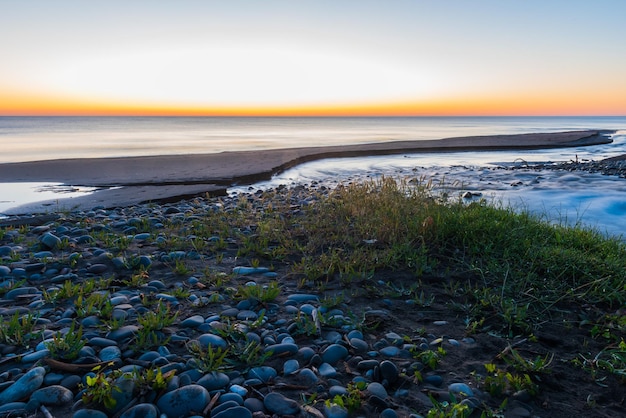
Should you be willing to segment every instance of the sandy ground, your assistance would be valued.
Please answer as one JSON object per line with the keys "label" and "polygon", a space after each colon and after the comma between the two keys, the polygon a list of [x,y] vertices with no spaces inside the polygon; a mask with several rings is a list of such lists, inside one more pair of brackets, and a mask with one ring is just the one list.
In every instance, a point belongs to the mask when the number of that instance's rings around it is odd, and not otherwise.
{"label": "sandy ground", "polygon": [[173,201],[206,193],[214,195],[224,194],[228,186],[247,184],[269,179],[272,175],[304,162],[326,158],[348,157],[410,153],[554,148],[604,144],[611,142],[605,131],[589,131],[462,137],[423,141],[402,141],[327,147],[314,147],[206,154],[87,159],[70,159],[0,164],[0,182],[59,182],[67,185],[100,187],[101,189],[89,195],[28,205],[10,210],[9,214],[37,213],[78,208],[85,209],[97,206],[110,207],[128,206],[144,202],[156,202]]}

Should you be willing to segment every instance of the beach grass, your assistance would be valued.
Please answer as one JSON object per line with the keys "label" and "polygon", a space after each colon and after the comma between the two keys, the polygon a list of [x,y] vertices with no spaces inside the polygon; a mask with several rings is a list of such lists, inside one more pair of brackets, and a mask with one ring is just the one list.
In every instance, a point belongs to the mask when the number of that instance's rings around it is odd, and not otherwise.
{"label": "beach grass", "polygon": [[[339,306],[348,321],[364,331],[379,332],[383,320],[364,315],[371,305],[397,302],[401,310],[421,311],[452,322],[462,318],[460,332],[467,337],[493,337],[507,346],[493,345],[483,375],[473,374],[477,385],[499,399],[524,390],[533,397],[545,390],[544,380],[556,368],[575,368],[600,385],[607,380],[626,382],[626,343],[622,340],[626,327],[626,316],[622,313],[626,295],[626,244],[620,239],[580,225],[570,226],[483,200],[465,199],[426,179],[381,178],[334,187],[286,187],[239,195],[237,200],[208,199],[200,204],[181,204],[173,216],[162,218],[159,229],[146,222],[138,231],[150,233],[148,242],[140,241],[122,230],[109,229],[103,234],[94,234],[95,246],[106,247],[109,257],[136,261],[157,249],[164,256],[162,265],[127,263],[125,275],[117,280],[105,278],[59,283],[44,292],[45,301],[54,305],[73,304],[77,317],[96,316],[108,330],[131,324],[139,327],[130,348],[140,352],[169,344],[169,328],[199,307],[219,302],[252,300],[264,307],[277,303],[296,288],[319,294],[322,308],[316,319],[301,313],[292,322],[292,335],[297,338],[319,337],[321,327],[337,329],[333,316],[324,314]],[[191,307],[180,307],[174,312],[168,304],[146,292],[143,304],[150,308],[134,319],[112,320],[112,306],[103,295],[111,282],[141,289],[155,276],[175,279],[195,275],[198,288],[206,288],[213,297]],[[222,351],[209,351],[190,345],[187,351],[205,371],[243,369],[264,364],[270,356],[257,344],[240,344],[240,331],[234,325],[218,332],[230,345]],[[28,347],[39,330],[33,321],[16,316],[2,320],[0,341]],[[586,336],[574,354],[542,349],[536,352],[518,348],[523,342],[537,342],[538,335],[550,344],[574,327]],[[436,344],[413,353],[415,359],[434,370],[449,360],[440,338],[433,337]],[[395,325],[410,346],[423,334],[414,318]],[[233,266],[245,266],[276,274],[251,282],[237,274]],[[160,297],[186,300],[191,292],[185,286],[163,288]],[[60,357],[79,349],[83,339],[77,334],[76,341],[66,346],[55,340],[50,344]],[[432,408],[450,417],[463,404],[451,402]],[[422,381],[422,373],[415,369],[414,382]],[[69,223],[73,214],[65,214],[64,222]],[[248,327],[264,322],[262,316]],[[36,242],[22,243],[36,249]],[[349,402],[348,397],[332,401]]]}

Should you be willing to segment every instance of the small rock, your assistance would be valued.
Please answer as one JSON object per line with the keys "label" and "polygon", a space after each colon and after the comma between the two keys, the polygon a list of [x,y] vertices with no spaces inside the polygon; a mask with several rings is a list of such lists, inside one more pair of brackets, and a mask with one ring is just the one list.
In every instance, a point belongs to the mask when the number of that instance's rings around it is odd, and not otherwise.
{"label": "small rock", "polygon": [[145,403],[141,403],[143,404],[138,404],[132,407],[123,413],[119,418],[158,418],[159,416],[157,408],[153,404]]}
{"label": "small rock", "polygon": [[42,385],[46,371],[43,367],[36,367],[30,370],[14,383],[2,392],[0,394],[0,404],[10,403],[28,397]]}
{"label": "small rock", "polygon": [[73,401],[73,393],[68,389],[62,386],[57,385],[53,385],[43,388],[39,389],[33,392],[30,399],[32,401],[34,400],[44,405],[52,405],[57,406],[69,404]]}
{"label": "small rock", "polygon": [[158,400],[157,405],[161,413],[167,415],[168,418],[184,417],[194,413],[201,413],[209,403],[210,399],[209,392],[202,386],[195,384],[190,384],[165,394]]}
{"label": "small rock", "polygon": [[280,415],[294,415],[300,412],[300,408],[299,404],[295,401],[288,398],[277,392],[271,392],[265,396],[263,403],[266,409],[271,412]]}

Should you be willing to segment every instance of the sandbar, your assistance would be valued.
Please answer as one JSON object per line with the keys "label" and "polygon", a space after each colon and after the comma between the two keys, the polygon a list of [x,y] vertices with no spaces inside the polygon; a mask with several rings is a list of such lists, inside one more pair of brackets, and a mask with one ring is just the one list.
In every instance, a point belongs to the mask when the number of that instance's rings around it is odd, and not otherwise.
{"label": "sandbar", "polygon": [[[410,153],[558,148],[594,145],[610,143],[610,130],[586,130],[549,133],[457,137],[432,140],[406,141],[394,141],[336,146],[293,148],[199,154],[131,157],[68,159],[0,164],[0,182],[53,182],[67,185],[95,187],[101,188],[92,194],[67,200],[68,207],[85,209],[96,206],[111,207],[127,206],[147,202],[167,202],[204,194],[219,195],[225,193],[227,188],[235,185],[250,184],[269,179],[273,175],[305,162],[327,158],[356,157]],[[27,205],[10,211],[9,213],[30,213],[39,211],[47,206]]]}

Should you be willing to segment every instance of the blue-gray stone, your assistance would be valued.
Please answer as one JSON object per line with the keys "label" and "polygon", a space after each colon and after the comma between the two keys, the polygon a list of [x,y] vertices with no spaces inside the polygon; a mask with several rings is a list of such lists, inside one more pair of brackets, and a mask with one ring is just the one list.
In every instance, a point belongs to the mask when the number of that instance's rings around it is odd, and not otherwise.
{"label": "blue-gray stone", "polygon": [[392,409],[390,408],[386,408],[388,409],[384,409],[380,414],[380,418],[398,418],[398,416],[396,412]]}
{"label": "blue-gray stone", "polygon": [[320,301],[319,300],[318,296],[310,294],[292,294],[287,297],[288,300],[298,302]]}
{"label": "blue-gray stone", "polygon": [[0,265],[0,277],[5,277],[9,275],[10,275],[11,271],[12,270],[8,267],[3,265]]}
{"label": "blue-gray stone", "polygon": [[338,395],[341,396],[349,394],[347,388],[339,385],[334,385],[329,388],[329,394],[332,398],[333,397]]}
{"label": "blue-gray stone", "polygon": [[98,263],[92,265],[87,268],[87,272],[93,274],[100,274],[105,272],[108,270],[108,266],[104,264]]}
{"label": "blue-gray stone", "polygon": [[76,411],[72,417],[73,418],[108,418],[108,415],[102,411],[90,409],[81,409],[77,411]]}
{"label": "blue-gray stone", "polygon": [[123,413],[119,418],[158,418],[159,414],[157,408],[153,404],[145,403],[141,403],[143,404],[138,404],[132,407]]}
{"label": "blue-gray stone", "polygon": [[317,309],[312,305],[307,303],[305,304],[304,304],[300,307],[300,311],[308,315],[312,315],[312,312]]}
{"label": "blue-gray stone", "polygon": [[49,251],[40,251],[33,254],[33,258],[38,259],[51,258],[53,257],[53,253]]}
{"label": "blue-gray stone", "polygon": [[99,357],[101,361],[109,361],[121,358],[121,350],[116,346],[110,346],[102,349],[99,354]]}
{"label": "blue-gray stone", "polygon": [[323,361],[332,365],[337,364],[341,360],[348,356],[348,350],[344,346],[337,344],[331,344],[323,351],[322,356]]}
{"label": "blue-gray stone", "polygon": [[252,367],[248,373],[248,378],[256,378],[260,380],[264,383],[268,383],[277,376],[277,371],[273,368],[269,366],[261,366],[257,367]]}
{"label": "blue-gray stone", "polygon": [[164,414],[169,418],[180,418],[185,417],[192,413],[201,413],[209,403],[210,399],[209,391],[202,386],[195,384],[191,384],[177,389],[162,396],[157,402],[157,406],[162,414]]}
{"label": "blue-gray stone", "polygon": [[358,353],[364,353],[368,351],[369,347],[369,345],[363,339],[354,337],[349,340],[350,344],[355,350]]}
{"label": "blue-gray stone", "polygon": [[424,383],[439,387],[443,384],[443,379],[441,376],[437,375],[429,375],[424,378]]}
{"label": "blue-gray stone", "polygon": [[311,369],[307,368],[302,368],[298,373],[298,377],[303,381],[308,384],[312,384],[318,382],[319,378],[317,376]]}
{"label": "blue-gray stone", "polygon": [[253,311],[249,310],[243,310],[238,312],[236,316],[238,320],[250,320],[254,321],[254,320],[258,319],[258,314]]}
{"label": "blue-gray stone", "polygon": [[380,370],[381,376],[385,379],[391,384],[395,383],[399,376],[399,372],[397,367],[392,361],[385,360],[380,363]]}
{"label": "blue-gray stone", "polygon": [[297,353],[299,348],[296,344],[292,343],[282,343],[278,344],[274,344],[266,346],[264,350],[265,353],[271,353],[275,356],[282,355],[286,353],[293,355]]}
{"label": "blue-gray stone", "polygon": [[233,273],[236,274],[243,275],[258,274],[265,273],[269,271],[269,269],[264,267],[249,267],[239,266],[234,268],[233,269]]}
{"label": "blue-gray stone", "polygon": [[400,348],[399,348],[395,346],[388,346],[379,350],[380,354],[387,357],[395,357],[399,355],[400,353]]}
{"label": "blue-gray stone", "polygon": [[69,404],[73,401],[73,393],[68,389],[62,386],[58,385],[52,385],[34,391],[30,398],[31,401],[36,401],[44,405],[52,405],[57,406]]}
{"label": "blue-gray stone", "polygon": [[111,331],[107,334],[107,338],[111,340],[117,341],[121,341],[126,339],[131,338],[139,331],[139,327],[136,325],[127,325]]}
{"label": "blue-gray stone", "polygon": [[134,396],[134,392],[136,387],[135,381],[130,378],[125,377],[121,377],[116,380],[115,384],[121,391],[113,391],[112,396],[115,401],[115,407],[109,411],[115,414],[125,409],[129,403],[133,400]]}
{"label": "blue-gray stone", "polygon": [[49,356],[50,352],[48,349],[42,349],[29,354],[23,356],[22,358],[22,362],[25,363],[32,363]]}
{"label": "blue-gray stone", "polygon": [[337,371],[334,367],[327,363],[324,363],[319,366],[318,371],[320,375],[321,376],[325,378],[331,378],[336,376],[337,375]]}
{"label": "blue-gray stone", "polygon": [[381,384],[377,382],[372,382],[367,385],[367,390],[370,394],[382,399],[383,399],[387,398],[388,394],[384,386]]}
{"label": "blue-gray stone", "polygon": [[248,390],[244,387],[236,384],[234,384],[230,386],[229,391],[230,389],[231,394],[225,394],[220,397],[220,400],[225,399],[227,399],[225,397],[229,395],[236,395],[241,398],[241,402],[238,404],[242,405],[243,403],[243,398],[248,394]]}
{"label": "blue-gray stone", "polygon": [[283,365],[283,375],[289,375],[296,372],[299,368],[300,366],[298,360],[292,359],[286,361]]}
{"label": "blue-gray stone", "polygon": [[170,303],[174,304],[178,304],[178,301],[176,297],[175,296],[164,293],[159,293],[155,295],[155,297],[156,299],[163,300]]}
{"label": "blue-gray stone", "polygon": [[26,373],[14,383],[2,392],[0,394],[0,404],[3,404],[16,401],[30,396],[35,390],[39,389],[43,382],[46,371],[43,367],[35,367]]}
{"label": "blue-gray stone", "polygon": [[128,297],[127,297],[123,295],[118,295],[120,296],[115,296],[110,298],[109,303],[110,301],[111,305],[115,306],[128,303]]}
{"label": "blue-gray stone", "polygon": [[211,418],[252,418],[252,412],[246,408],[242,406],[237,405],[223,410],[220,410],[214,414],[212,410]]}
{"label": "blue-gray stone", "polygon": [[326,405],[324,406],[325,416],[328,418],[348,418],[349,414],[347,409],[336,404],[330,403],[332,404]]}
{"label": "blue-gray stone", "polygon": [[[230,401],[226,401],[220,402],[215,406],[212,408],[211,413],[211,417],[212,417],[221,412],[227,409],[235,407],[240,406],[236,401],[228,400]],[[222,401],[222,397],[220,395],[219,401]]]}
{"label": "blue-gray stone", "polygon": [[43,387],[44,386],[48,386],[60,384],[60,382],[66,377],[62,374],[52,372],[48,372],[44,377]]}
{"label": "blue-gray stone", "polygon": [[208,334],[203,334],[198,337],[197,340],[202,348],[206,350],[210,346],[214,348],[227,348],[229,343],[221,337],[217,335],[206,333]]}
{"label": "blue-gray stone", "polygon": [[455,347],[459,347],[460,345],[459,341],[455,339],[449,339],[448,341],[450,345],[454,346]]}
{"label": "blue-gray stone", "polygon": [[41,291],[34,287],[30,287],[26,286],[28,287],[18,287],[9,291],[4,295],[4,299],[9,300],[14,300],[18,298],[19,296],[29,294],[41,294]]}
{"label": "blue-gray stone", "polygon": [[[230,387],[231,391],[231,392],[225,393],[221,395],[217,402],[220,406],[223,403],[232,401],[237,403],[237,405],[243,405],[243,396],[233,392],[232,391],[232,386]],[[245,389],[241,386],[237,385],[233,385],[233,386],[237,386],[240,388]],[[248,393],[248,390],[246,389],[246,393]]]}
{"label": "blue-gray stone", "polygon": [[277,392],[271,392],[266,395],[263,402],[266,409],[272,413],[280,415],[294,415],[300,412],[300,407],[298,402],[290,399]]}
{"label": "blue-gray stone", "polygon": [[113,346],[117,345],[117,342],[111,339],[99,337],[94,337],[90,339],[89,338],[88,343],[89,345],[99,347],[104,347]]}
{"label": "blue-gray stone", "polygon": [[249,397],[244,400],[244,407],[253,412],[264,412],[265,410],[263,403],[260,399],[251,397]]}
{"label": "blue-gray stone", "polygon": [[474,396],[474,394],[472,390],[467,384],[463,383],[453,383],[448,386],[448,391],[451,393],[455,395],[460,395],[462,394],[466,396]]}
{"label": "blue-gray stone", "polygon": [[151,235],[150,233],[139,233],[134,236],[133,239],[139,241],[145,241],[149,239],[150,239]]}
{"label": "blue-gray stone", "polygon": [[43,234],[40,239],[41,243],[46,247],[52,249],[54,249],[58,247],[62,244],[62,240],[60,238],[53,234],[49,232],[48,232],[44,234]]}
{"label": "blue-gray stone", "polygon": [[27,408],[27,404],[23,402],[9,402],[11,403],[4,404],[0,406],[0,414],[1,412],[4,417],[6,412],[12,411],[12,413],[6,416],[14,416],[12,415],[18,416],[19,411],[25,412],[26,408]]}
{"label": "blue-gray stone", "polygon": [[184,328],[196,328],[205,323],[204,317],[201,315],[195,315],[188,318],[187,318],[180,323],[180,326]]}
{"label": "blue-gray stone", "polygon": [[151,362],[162,356],[161,355],[160,353],[156,351],[147,351],[138,358],[140,359],[138,360]]}
{"label": "blue-gray stone", "polygon": [[195,383],[205,388],[209,391],[225,388],[230,381],[229,377],[225,374],[220,372],[211,372],[206,374]]}

